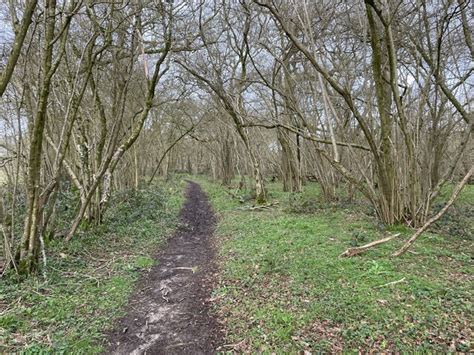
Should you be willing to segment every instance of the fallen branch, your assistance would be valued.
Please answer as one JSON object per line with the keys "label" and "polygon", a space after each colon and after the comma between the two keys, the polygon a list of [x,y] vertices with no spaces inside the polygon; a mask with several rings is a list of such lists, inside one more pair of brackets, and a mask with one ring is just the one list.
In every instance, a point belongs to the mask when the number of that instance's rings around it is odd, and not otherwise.
{"label": "fallen branch", "polygon": [[406,277],[403,277],[402,279],[395,281],[390,282],[376,287],[374,288],[380,288],[388,286],[393,285],[404,282],[406,279]]}
{"label": "fallen branch", "polygon": [[351,257],[362,253],[373,247],[378,245],[389,241],[400,235],[400,233],[397,233],[397,234],[381,239],[374,241],[359,247],[356,247],[350,248],[345,251],[341,254],[340,253],[339,257]]}
{"label": "fallen branch", "polygon": [[258,210],[269,209],[279,204],[278,200],[273,202],[262,205],[260,205],[244,207],[239,208],[239,210],[251,211]]}
{"label": "fallen branch", "polygon": [[237,199],[240,203],[244,203],[245,201],[244,197],[242,196],[237,195],[231,191],[229,190],[225,190],[225,192],[227,192],[232,198]]}
{"label": "fallen branch", "polygon": [[464,187],[467,183],[474,172],[474,166],[473,164],[468,172],[455,188],[450,198],[444,207],[434,216],[426,222],[423,226],[419,228],[407,242],[397,251],[392,254],[392,256],[396,257],[401,255],[405,253],[420,235],[428,229],[431,225],[442,217],[448,209],[454,202]]}

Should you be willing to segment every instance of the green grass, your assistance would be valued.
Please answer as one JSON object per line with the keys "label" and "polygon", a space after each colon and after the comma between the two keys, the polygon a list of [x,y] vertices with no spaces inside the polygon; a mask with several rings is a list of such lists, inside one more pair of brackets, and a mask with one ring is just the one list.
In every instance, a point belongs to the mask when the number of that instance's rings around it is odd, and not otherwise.
{"label": "green grass", "polygon": [[61,240],[51,241],[47,247],[48,253],[47,280],[40,276],[33,277],[19,283],[12,277],[0,282],[0,353],[22,352],[27,353],[61,353],[90,354],[102,352],[104,331],[112,325],[115,319],[123,314],[123,308],[141,271],[148,270],[153,264],[153,254],[176,225],[178,212],[181,207],[183,183],[168,183],[160,188],[123,193],[115,196],[108,211],[104,225],[80,232],[71,242],[66,244]]}
{"label": "green grass", "polygon": [[[472,330],[473,256],[472,240],[461,239],[458,235],[444,236],[426,233],[416,243],[409,253],[395,259],[388,257],[412,232],[404,226],[385,228],[365,213],[368,209],[363,203],[323,205],[317,185],[309,183],[301,195],[296,196],[282,192],[279,184],[269,184],[269,193],[272,199],[280,201],[279,207],[268,211],[247,211],[219,185],[200,179],[220,217],[217,233],[219,238],[222,275],[219,286],[215,293],[218,311],[228,330],[227,344],[238,344],[236,350],[286,353],[304,350],[317,351],[365,350],[386,351],[425,351],[429,352],[470,351]],[[337,258],[343,251],[352,246],[364,244],[390,233],[402,233],[399,238],[369,251],[361,256],[350,258]],[[391,285],[385,284],[399,280],[404,281]]]}

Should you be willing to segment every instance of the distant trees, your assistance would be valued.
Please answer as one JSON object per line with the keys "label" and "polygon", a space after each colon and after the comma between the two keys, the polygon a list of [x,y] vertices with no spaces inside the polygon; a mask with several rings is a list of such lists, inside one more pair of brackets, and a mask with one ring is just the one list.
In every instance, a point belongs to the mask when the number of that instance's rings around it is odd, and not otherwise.
{"label": "distant trees", "polygon": [[[4,258],[20,272],[29,273],[38,269],[46,236],[72,238],[81,227],[102,222],[113,188],[138,187],[144,181],[150,183],[158,175],[170,176],[174,171],[209,174],[231,187],[234,177],[251,176],[255,201],[263,204],[268,198],[265,187],[266,179],[280,179],[284,190],[298,193],[307,179],[317,179],[327,202],[341,198],[341,187],[346,187],[350,199],[356,189],[373,207],[382,223],[404,223],[417,228],[429,221],[433,202],[447,181],[460,180],[472,167],[472,61],[474,57],[471,21],[472,1],[405,2],[398,0],[363,0],[354,2],[258,0],[192,2],[151,0],[129,3],[84,1],[28,0],[22,5],[14,0],[0,6],[0,11],[9,27],[0,68],[1,158],[3,181],[0,216],[4,238]],[[61,188],[77,192],[79,203],[67,228],[56,226],[55,215]]]}
{"label": "distant trees", "polygon": [[[319,87],[319,102],[323,109],[323,123],[327,128],[327,139],[332,141],[333,151],[323,150],[322,154],[340,174],[355,185],[372,203],[384,223],[407,223],[416,227],[423,223],[430,209],[431,203],[442,185],[450,178],[469,141],[472,128],[472,118],[467,112],[469,96],[465,78],[471,75],[467,47],[455,39],[464,37],[462,27],[453,24],[460,21],[468,3],[462,2],[455,4],[433,3],[429,9],[424,5],[407,4],[399,1],[352,3],[339,3],[329,10],[324,2],[289,2],[276,3],[263,1],[255,1],[276,23],[314,71],[315,85]],[[371,158],[363,165],[355,163],[362,160],[351,146],[346,146],[352,160],[344,164],[340,157],[338,139],[353,141],[354,136],[344,128],[353,126],[356,134],[362,133]],[[440,170],[443,142],[438,138],[456,135],[456,145],[451,162],[444,165],[443,174]],[[454,73],[446,64],[455,59],[457,68]],[[447,87],[441,77],[450,77],[451,87]],[[451,56],[454,47],[458,55],[456,59]],[[440,18],[434,18],[434,12],[443,14]],[[434,37],[437,44],[437,50],[432,42]],[[331,12],[332,22],[326,15]],[[426,52],[424,47],[433,48]]]}
{"label": "distant trees", "polygon": [[[199,17],[199,32],[203,49],[197,53],[201,61],[195,62],[195,56],[191,54],[177,61],[182,67],[203,84],[205,89],[210,93],[211,97],[219,103],[223,110],[232,119],[236,131],[242,142],[252,166],[255,183],[255,198],[258,203],[265,203],[266,195],[260,160],[255,150],[255,144],[250,137],[245,123],[248,119],[248,110],[244,101],[244,96],[250,84],[249,77],[249,71],[251,51],[250,43],[253,39],[252,31],[253,16],[245,1],[239,5],[234,3],[216,2],[215,5],[217,10],[206,19],[202,19],[202,12]],[[216,33],[216,28],[221,30]]]}

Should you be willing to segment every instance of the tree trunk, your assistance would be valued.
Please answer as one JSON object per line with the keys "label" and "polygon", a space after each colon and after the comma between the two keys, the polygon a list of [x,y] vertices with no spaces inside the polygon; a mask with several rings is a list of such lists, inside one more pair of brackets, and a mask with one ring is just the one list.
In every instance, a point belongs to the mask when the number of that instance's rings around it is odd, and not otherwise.
{"label": "tree trunk", "polygon": [[229,132],[227,131],[223,142],[222,151],[222,184],[225,186],[230,186],[234,177],[234,173],[233,156],[232,152],[233,144],[232,138]]}
{"label": "tree trunk", "polygon": [[38,234],[39,204],[40,183],[41,175],[41,165],[43,146],[44,131],[47,115],[46,111],[50,90],[50,85],[54,70],[52,67],[53,41],[55,29],[55,20],[56,0],[47,0],[45,7],[46,17],[43,59],[42,63],[43,73],[38,100],[37,110],[33,121],[30,127],[30,135],[28,165],[28,175],[26,180],[27,198],[27,207],[23,234],[20,247],[17,253],[17,259],[20,273],[29,274],[37,269],[39,257],[39,238]]}
{"label": "tree trunk", "polygon": [[289,133],[278,129],[277,135],[282,149],[281,150],[282,172],[283,190],[288,192],[300,192],[302,187],[301,180],[300,172],[298,166],[299,165],[294,153],[289,137]]}

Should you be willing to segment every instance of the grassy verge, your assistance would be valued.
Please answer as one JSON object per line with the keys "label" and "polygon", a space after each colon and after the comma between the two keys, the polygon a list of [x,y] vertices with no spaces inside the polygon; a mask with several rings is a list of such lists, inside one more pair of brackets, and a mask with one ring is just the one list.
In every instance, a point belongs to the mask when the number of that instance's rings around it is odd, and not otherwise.
{"label": "grassy verge", "polygon": [[[340,204],[328,206],[321,203],[317,186],[313,184],[306,186],[303,194],[296,196],[281,192],[280,185],[270,184],[269,191],[272,198],[280,201],[279,207],[268,211],[246,211],[218,185],[200,180],[220,217],[217,233],[219,238],[222,274],[219,288],[215,292],[218,311],[226,324],[229,344],[236,344],[234,350],[273,352],[364,350],[381,351],[425,351],[434,352],[459,351],[468,352],[472,345],[473,257],[472,239],[462,239],[457,235],[443,236],[431,233],[423,235],[408,254],[396,259],[389,258],[390,252],[401,246],[412,231],[403,226],[393,227],[387,230],[366,213],[368,208],[362,204]],[[350,258],[338,258],[339,254],[349,247],[363,244],[394,232],[401,233],[400,238],[371,250],[361,256]],[[472,194],[472,186],[465,194]]]}
{"label": "grassy verge", "polygon": [[122,315],[122,307],[126,302],[141,271],[148,269],[154,264],[152,257],[157,248],[172,231],[177,222],[177,216],[181,205],[183,184],[179,183],[169,183],[159,188],[123,193],[114,197],[103,225],[80,233],[68,244],[60,240],[49,242],[48,249],[47,281],[38,276],[19,283],[12,279],[0,280],[0,353],[24,352],[29,353],[59,352],[91,354],[103,352],[102,343],[103,332],[112,324],[114,319]]}

